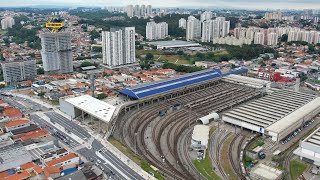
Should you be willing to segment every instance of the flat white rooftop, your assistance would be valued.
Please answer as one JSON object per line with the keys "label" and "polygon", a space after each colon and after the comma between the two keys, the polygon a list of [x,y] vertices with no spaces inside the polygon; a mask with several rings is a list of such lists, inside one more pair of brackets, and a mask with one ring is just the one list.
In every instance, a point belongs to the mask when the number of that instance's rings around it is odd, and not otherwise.
{"label": "flat white rooftop", "polygon": [[194,128],[192,136],[192,139],[199,141],[205,141],[209,139],[209,135],[210,127],[206,125],[195,125]]}
{"label": "flat white rooftop", "polygon": [[188,47],[200,46],[200,44],[198,43],[185,41],[177,40],[172,40],[170,41],[160,41],[148,42],[148,44],[149,44],[161,47],[170,48]]}
{"label": "flat white rooftop", "polygon": [[254,169],[251,174],[255,176],[262,177],[263,179],[270,180],[278,179],[278,178],[283,175],[281,174],[283,173],[282,171],[266,165],[260,163],[257,168]]}
{"label": "flat white rooftop", "polygon": [[65,101],[71,104],[75,107],[85,112],[98,119],[109,123],[115,111],[116,107],[103,101],[99,100],[88,95],[83,95],[81,96],[75,97],[67,99],[65,99]]}

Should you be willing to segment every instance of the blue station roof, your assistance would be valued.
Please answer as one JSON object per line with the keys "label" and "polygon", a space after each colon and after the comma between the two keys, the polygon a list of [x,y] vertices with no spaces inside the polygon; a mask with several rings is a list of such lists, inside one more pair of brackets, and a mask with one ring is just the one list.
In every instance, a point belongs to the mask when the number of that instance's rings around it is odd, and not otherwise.
{"label": "blue station roof", "polygon": [[170,91],[175,90],[192,85],[198,84],[205,81],[221,77],[226,75],[233,74],[240,74],[245,73],[249,70],[242,68],[237,68],[227,73],[223,73],[219,70],[215,69],[210,69],[197,72],[184,75],[180,77],[163,80],[150,83],[147,83],[127,88],[120,90],[119,92],[130,97],[137,99],[141,99],[150,96],[152,96]]}

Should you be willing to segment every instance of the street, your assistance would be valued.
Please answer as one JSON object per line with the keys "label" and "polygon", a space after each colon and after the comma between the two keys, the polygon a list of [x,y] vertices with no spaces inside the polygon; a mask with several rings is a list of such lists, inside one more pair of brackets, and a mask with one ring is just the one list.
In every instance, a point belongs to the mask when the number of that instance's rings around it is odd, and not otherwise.
{"label": "street", "polygon": [[105,147],[97,140],[92,136],[83,128],[74,122],[59,114],[53,111],[48,111],[49,109],[29,99],[25,99],[20,97],[12,97],[8,96],[0,95],[0,98],[12,106],[17,108],[27,115],[29,115],[30,120],[42,128],[48,130],[52,136],[56,137],[58,140],[77,152],[88,160],[95,164],[99,168],[111,179],[121,180],[126,179],[134,179],[139,180],[144,178],[134,171],[125,163],[118,158]]}

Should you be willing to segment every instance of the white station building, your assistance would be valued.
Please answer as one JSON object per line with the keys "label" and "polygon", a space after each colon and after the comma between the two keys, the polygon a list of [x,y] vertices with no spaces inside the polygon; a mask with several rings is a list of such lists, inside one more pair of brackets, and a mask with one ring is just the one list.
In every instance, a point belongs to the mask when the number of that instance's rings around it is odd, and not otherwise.
{"label": "white station building", "polygon": [[195,125],[194,128],[191,141],[191,147],[196,150],[203,150],[207,149],[208,144],[209,136],[210,127],[206,125]]}
{"label": "white station building", "polygon": [[108,124],[112,119],[112,117],[116,109],[116,107],[112,105],[88,95],[81,95],[83,96],[72,97],[60,98],[59,102],[60,106],[60,110],[62,111],[73,118],[75,118],[79,117],[84,119],[84,117],[87,113],[91,118],[95,118],[99,120]]}
{"label": "white station building", "polygon": [[236,125],[271,137],[273,141],[279,142],[294,131],[302,126],[306,122],[310,120],[317,115],[320,111],[320,99],[313,95],[304,93],[285,90],[273,90],[273,92],[266,96],[249,102],[247,104],[241,105],[227,112],[222,115],[222,121]]}
{"label": "white station building", "polygon": [[301,160],[304,160],[313,164],[317,166],[320,166],[320,128],[319,128],[316,130],[310,135],[307,138],[300,142],[299,147],[293,153],[299,156]]}

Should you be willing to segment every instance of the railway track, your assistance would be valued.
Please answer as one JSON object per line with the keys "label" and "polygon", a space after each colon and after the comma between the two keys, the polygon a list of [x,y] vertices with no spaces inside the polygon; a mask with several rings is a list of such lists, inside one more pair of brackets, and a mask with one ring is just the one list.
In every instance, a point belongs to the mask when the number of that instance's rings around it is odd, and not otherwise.
{"label": "railway track", "polygon": [[[238,178],[242,180],[245,179],[241,172],[241,168],[239,162],[240,158],[239,158],[241,151],[242,144],[245,139],[245,136],[240,135],[235,137],[230,144],[229,149],[229,159],[233,169],[236,174],[237,174]],[[232,150],[236,148],[237,149],[236,153],[236,157],[233,156],[232,151]],[[237,143],[236,142],[239,138],[240,136],[240,139],[238,145],[236,146]]]}
{"label": "railway track", "polygon": [[[197,172],[188,154],[187,143],[190,143],[191,139],[190,133],[186,136],[184,132],[188,132],[195,123],[196,119],[214,110],[218,112],[226,108],[230,107],[230,100],[235,104],[247,98],[253,97],[252,89],[248,88],[243,88],[239,90],[238,88],[243,86],[236,85],[229,83],[222,82],[217,85],[193,92],[188,93],[164,102],[160,102],[137,109],[130,112],[121,117],[121,121],[119,124],[120,137],[123,142],[147,161],[151,164],[156,167],[169,179],[197,179],[195,173],[191,173],[189,168],[190,166],[193,172]],[[220,133],[215,149],[218,149],[214,156],[219,171],[222,177],[226,177],[220,162],[220,151],[223,143],[230,134]],[[163,117],[159,117],[159,111],[164,110],[168,110],[172,105],[181,104],[181,109],[169,112]],[[189,111],[182,106],[193,102],[194,107]],[[178,144],[183,140],[183,158],[179,152],[181,149]],[[182,162],[188,163],[188,170]],[[233,93],[234,97],[230,98]],[[152,150],[148,150],[149,146]],[[165,160],[163,163],[163,157]],[[210,97],[209,99],[205,97]],[[150,130],[150,135],[148,134]]]}
{"label": "railway track", "polygon": [[[212,139],[210,143],[209,155],[213,162],[214,163],[215,163],[220,176],[221,177],[224,179],[228,179],[228,177],[224,171],[222,166],[220,162],[220,151],[224,141],[229,137],[230,133],[229,133],[225,131],[215,130],[218,131],[212,137]],[[216,137],[218,133],[218,137],[216,139],[215,135]]]}

